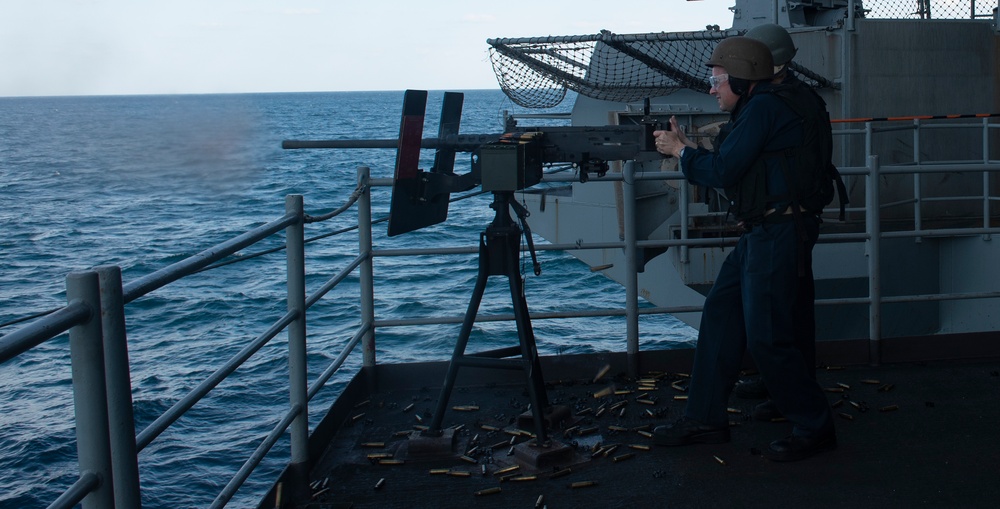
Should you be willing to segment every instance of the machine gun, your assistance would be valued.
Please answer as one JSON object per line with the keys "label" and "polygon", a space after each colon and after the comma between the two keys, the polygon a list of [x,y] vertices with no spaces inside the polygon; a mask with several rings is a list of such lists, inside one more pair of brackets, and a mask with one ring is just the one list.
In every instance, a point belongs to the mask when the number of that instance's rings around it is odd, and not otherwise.
{"label": "machine gun", "polygon": [[[540,182],[545,164],[570,163],[577,169],[581,181],[586,181],[591,175],[602,176],[609,170],[609,161],[652,160],[664,157],[656,152],[652,132],[663,127],[649,114],[649,101],[645,100],[643,115],[635,124],[600,126],[521,127],[510,117],[502,134],[458,134],[464,94],[452,92],[444,93],[438,138],[422,138],[427,91],[406,90],[398,140],[323,140],[319,141],[285,140],[281,146],[286,149],[325,148],[397,148],[397,153],[387,235],[394,236],[446,221],[450,193],[467,191],[481,184],[484,191],[503,192],[528,188]],[[454,173],[455,157],[458,152],[472,153],[471,170],[463,175]],[[418,168],[421,148],[436,149],[433,167],[428,172]]]}
{"label": "machine gun", "polygon": [[[645,101],[643,118],[636,124],[599,127],[551,127],[521,128],[511,122],[501,135],[458,135],[463,98],[461,93],[445,93],[438,139],[422,139],[427,92],[408,89],[405,93],[399,140],[317,141],[285,141],[282,148],[397,148],[397,153],[389,219],[388,235],[393,236],[445,221],[451,192],[467,191],[478,185],[494,194],[495,218],[480,236],[479,272],[430,428],[417,436],[411,434],[411,451],[424,441],[436,441],[450,450],[454,430],[442,430],[442,421],[460,366],[526,370],[532,419],[536,429],[536,444],[547,445],[546,424],[555,424],[569,416],[569,408],[549,406],[547,398],[518,264],[520,236],[526,237],[536,275],[541,274],[526,221],[527,210],[514,199],[513,193],[541,182],[544,164],[571,163],[577,168],[584,182],[592,173],[602,177],[608,170],[610,161],[658,159],[652,132],[660,127],[649,114],[649,102]],[[466,348],[489,276],[504,276],[508,279],[520,346],[466,355]],[[460,175],[453,172],[456,152],[473,153],[471,171]],[[434,164],[429,172],[418,168],[420,148],[436,148]],[[509,214],[512,208],[519,219],[517,224]],[[564,447],[547,451],[563,453],[568,450]],[[522,360],[506,358],[521,355]]]}

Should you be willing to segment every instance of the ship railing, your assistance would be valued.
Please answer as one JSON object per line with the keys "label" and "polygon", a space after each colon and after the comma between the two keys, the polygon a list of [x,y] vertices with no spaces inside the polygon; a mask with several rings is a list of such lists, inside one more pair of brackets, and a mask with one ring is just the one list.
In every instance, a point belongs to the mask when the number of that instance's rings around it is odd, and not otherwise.
{"label": "ship railing", "polygon": [[[278,334],[287,330],[289,348],[290,406],[277,424],[215,500],[211,507],[224,507],[281,436],[290,429],[291,467],[304,469],[308,459],[308,403],[363,337],[371,334],[371,319],[366,320],[341,354],[311,387],[307,385],[306,360],[305,311],[360,266],[365,288],[371,289],[370,229],[358,236],[368,240],[369,249],[356,257],[347,268],[307,298],[305,292],[304,223],[329,219],[347,207],[315,218],[304,214],[302,195],[289,195],[284,216],[123,286],[119,266],[103,266],[67,275],[67,304],[0,338],[0,364],[69,331],[73,395],[76,420],[79,479],[51,504],[49,508],[70,508],[82,503],[84,508],[141,508],[137,454]],[[125,325],[125,304],[209,267],[284,230],[286,236],[288,312],[136,436]],[[369,200],[368,195],[359,189],[351,199]],[[372,209],[369,204],[358,208],[361,217]]]}
{"label": "ship railing", "polygon": [[[283,331],[288,333],[289,406],[270,432],[214,501],[211,507],[224,507],[285,432],[291,429],[289,479],[307,479],[304,469],[308,462],[308,404],[361,343],[363,367],[375,366],[375,329],[382,327],[458,323],[458,316],[421,319],[375,320],[372,257],[476,253],[476,248],[373,250],[370,187],[391,184],[391,179],[370,179],[368,168],[359,168],[357,199],[359,253],[345,268],[310,295],[306,294],[304,257],[306,216],[301,196],[288,196],[284,216],[124,286],[118,266],[104,266],[67,276],[67,306],[0,338],[0,364],[63,333],[69,331],[80,478],[49,507],[66,508],[82,503],[85,508],[141,507],[137,454],[270,340]],[[283,231],[286,241],[288,312],[136,436],[135,432],[124,315],[124,305]],[[840,168],[843,174],[866,180],[865,206],[866,232],[854,234],[835,234],[822,237],[820,242],[864,242],[869,255],[869,296],[816,302],[820,305],[867,303],[870,310],[871,363],[879,364],[880,306],[884,303],[1000,297],[1000,291],[882,297],[878,259],[881,239],[896,236],[984,235],[984,239],[1000,230],[989,226],[989,203],[997,198],[989,195],[989,174],[1000,170],[1000,162],[991,161],[986,141],[981,161],[958,163],[923,163],[882,166],[876,154],[868,154],[864,166]],[[984,172],[984,227],[882,233],[878,213],[866,213],[897,205],[880,203],[877,181],[884,175],[898,173],[942,172]],[[637,249],[644,247],[697,247],[725,245],[727,241],[689,238],[685,229],[679,239],[639,240],[636,236],[635,182],[643,180],[684,178],[677,172],[637,172],[635,164],[625,164],[622,173],[591,179],[591,183],[622,181],[624,194],[625,240],[618,242],[559,244],[538,244],[538,250],[624,249],[628,261],[625,309],[565,311],[531,314],[532,319],[614,316],[626,316],[627,352],[632,359],[639,351],[638,316],[656,313],[684,313],[701,311],[697,306],[640,309],[636,278]],[[337,358],[309,385],[306,370],[306,310],[356,270],[360,272],[361,324]],[[547,175],[546,182],[566,182],[578,179],[571,174]],[[478,316],[477,321],[514,320],[512,315]],[[689,207],[688,186],[680,186],[681,209]],[[291,484],[288,491],[292,499],[309,490]],[[876,131],[869,122],[861,134],[873,135]],[[984,140],[995,125],[984,123]]]}

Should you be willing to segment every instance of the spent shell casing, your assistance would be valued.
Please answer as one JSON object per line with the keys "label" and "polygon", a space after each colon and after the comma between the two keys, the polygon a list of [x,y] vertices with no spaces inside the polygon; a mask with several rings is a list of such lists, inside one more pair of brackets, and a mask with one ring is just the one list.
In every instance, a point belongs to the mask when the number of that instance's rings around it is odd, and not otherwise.
{"label": "spent shell casing", "polygon": [[492,487],[474,492],[475,496],[479,496],[495,494],[501,492],[501,487]]}
{"label": "spent shell casing", "polygon": [[470,477],[471,473],[467,471],[461,470],[449,470],[448,473],[449,476],[458,477]]}
{"label": "spent shell casing", "polygon": [[570,488],[574,489],[592,486],[596,485],[598,483],[595,481],[591,481],[587,480],[589,481],[580,481],[570,484]]}
{"label": "spent shell casing", "polygon": [[647,438],[652,438],[653,436],[653,434],[647,431],[642,430],[638,430],[637,433]]}
{"label": "spent shell casing", "polygon": [[894,384],[885,384],[881,386],[878,389],[879,392],[887,392],[891,391],[894,387]]}
{"label": "spent shell casing", "polygon": [[594,393],[593,396],[596,400],[610,395],[614,393],[614,389],[611,387],[607,387],[603,389]]}
{"label": "spent shell casing", "polygon": [[844,383],[838,382],[837,385],[842,388],[846,390],[850,390],[851,389],[850,385]]}
{"label": "spent shell casing", "polygon": [[329,488],[326,488],[322,489],[313,494],[311,498],[314,499],[325,493],[329,491]]}
{"label": "spent shell casing", "polygon": [[838,415],[843,418],[847,420],[853,420],[854,418],[854,416],[850,414],[843,412],[838,412]]}
{"label": "spent shell casing", "polygon": [[727,408],[727,413],[734,414],[742,414],[743,412],[742,410],[729,407],[731,408]]}
{"label": "spent shell casing", "polygon": [[380,478],[380,480],[374,485],[374,489],[377,490],[381,489],[384,486],[385,482],[385,478]]}
{"label": "spent shell casing", "polygon": [[487,425],[481,425],[480,428],[486,431],[497,431],[500,429],[498,428],[493,426]]}
{"label": "spent shell casing", "polygon": [[466,455],[471,456],[475,455],[480,447],[476,446],[474,447],[473,447],[466,452]]}
{"label": "spent shell casing", "polygon": [[506,440],[492,444],[491,449],[496,449],[500,448],[505,447],[508,445]]}
{"label": "spent shell casing", "polygon": [[634,391],[630,390],[618,390],[614,391],[615,396],[616,395],[627,395],[632,393]]}
{"label": "spent shell casing", "polygon": [[566,468],[561,470],[560,470],[553,473],[549,478],[553,479],[561,477],[568,475],[573,472],[571,468]]}
{"label": "spent shell casing", "polygon": [[641,444],[629,444],[628,447],[632,449],[639,450],[647,451],[650,450],[650,446]]}
{"label": "spent shell casing", "polygon": [[359,420],[365,416],[365,413],[361,413],[352,417],[352,422],[355,422]]}
{"label": "spent shell casing", "polygon": [[404,464],[404,460],[394,459],[380,459],[377,464],[384,465],[402,465]]}
{"label": "spent shell casing", "polygon": [[367,457],[370,460],[376,460],[392,458],[393,456],[392,454],[388,453],[374,453],[372,454],[368,454]]}
{"label": "spent shell casing", "polygon": [[894,405],[890,405],[884,406],[879,408],[879,411],[883,412],[887,412],[894,411],[899,409],[898,405],[892,404]]}
{"label": "spent shell casing", "polygon": [[656,402],[652,400],[648,399],[636,399],[636,402],[647,405],[656,405]]}
{"label": "spent shell casing", "polygon": [[863,379],[862,378],[861,383],[872,385],[878,385],[882,383],[879,380],[875,379]]}
{"label": "spent shell casing", "polygon": [[477,460],[469,456],[465,455],[461,455],[460,458],[463,461],[473,464],[477,464],[478,462]]}
{"label": "spent shell casing", "polygon": [[443,475],[448,473],[449,469],[432,469],[428,472],[432,475]]}
{"label": "spent shell casing", "polygon": [[831,405],[832,408],[836,408],[842,405],[844,400],[843,399],[839,399],[834,402]]}
{"label": "spent shell casing", "polygon": [[616,463],[627,460],[635,456],[635,453],[627,453],[612,457],[612,463]]}
{"label": "spent shell casing", "polygon": [[420,423],[423,423],[424,419],[418,414],[414,414],[415,419]]}
{"label": "spent shell casing", "polygon": [[688,396],[686,395],[676,395],[672,398],[676,401],[686,401],[688,398]]}
{"label": "spent shell casing", "polygon": [[537,476],[533,475],[525,475],[523,476],[516,476],[509,479],[509,481],[514,482],[524,482],[537,480]]}
{"label": "spent shell casing", "polygon": [[425,431],[429,429],[429,427],[425,425],[414,425],[413,428],[415,430],[421,431]]}
{"label": "spent shell casing", "polygon": [[538,499],[536,501],[535,505],[535,509],[540,509],[543,507],[544,503],[544,495],[539,495]]}
{"label": "spent shell casing", "polygon": [[488,472],[487,473],[487,469],[486,464],[482,464],[481,467],[481,475],[486,476]]}
{"label": "spent shell casing", "polygon": [[465,412],[478,411],[480,407],[475,405],[462,405],[460,406],[453,406],[452,409],[456,411],[461,411]]}
{"label": "spent shell casing", "polygon": [[725,466],[726,464],[726,462],[724,460],[717,456],[713,456],[714,459],[721,465]]}
{"label": "spent shell casing", "polygon": [[519,469],[521,467],[518,465],[515,465],[507,467],[497,470],[494,475],[498,475],[498,476],[507,474],[511,472],[513,472]]}
{"label": "spent shell casing", "polygon": [[823,389],[824,391],[834,393],[842,393],[844,392],[844,388],[840,387],[828,387]]}
{"label": "spent shell casing", "polygon": [[355,405],[354,408],[358,408],[369,405],[370,404],[370,400],[365,400]]}
{"label": "spent shell casing", "polygon": [[613,453],[620,445],[621,444],[614,444],[607,446],[602,452],[602,456],[606,457]]}
{"label": "spent shell casing", "polygon": [[413,409],[415,405],[416,404],[410,403],[412,404],[407,405],[403,410],[404,413],[409,411]]}
{"label": "spent shell casing", "polygon": [[607,410],[614,411],[629,404],[627,400],[624,400],[611,405]]}
{"label": "spent shell casing", "polygon": [[361,444],[361,447],[368,448],[384,448],[386,443],[382,442],[366,442]]}
{"label": "spent shell casing", "polygon": [[594,377],[593,382],[597,382],[599,380],[610,371],[611,367],[610,364],[607,364],[601,368]]}

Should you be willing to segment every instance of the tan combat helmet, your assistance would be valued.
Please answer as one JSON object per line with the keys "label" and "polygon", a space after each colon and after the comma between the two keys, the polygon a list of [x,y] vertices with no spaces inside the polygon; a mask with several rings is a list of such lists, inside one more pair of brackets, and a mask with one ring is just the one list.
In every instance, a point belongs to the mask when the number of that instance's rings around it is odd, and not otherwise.
{"label": "tan combat helmet", "polygon": [[724,67],[731,78],[737,78],[750,81],[770,80],[774,76],[773,69],[773,60],[770,49],[762,42],[743,36],[733,36],[723,40],[717,45],[708,61],[705,65],[709,67],[719,66]]}
{"label": "tan combat helmet", "polygon": [[747,31],[745,36],[759,41],[767,45],[771,52],[774,63],[774,71],[776,75],[793,59],[797,51],[791,38],[786,29],[776,24],[763,24],[754,27]]}

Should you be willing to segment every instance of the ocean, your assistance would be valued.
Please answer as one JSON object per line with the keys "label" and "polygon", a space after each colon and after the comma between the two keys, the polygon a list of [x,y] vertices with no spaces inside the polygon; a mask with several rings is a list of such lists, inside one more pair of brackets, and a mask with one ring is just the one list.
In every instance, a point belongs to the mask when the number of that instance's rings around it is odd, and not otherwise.
{"label": "ocean", "polygon": [[[65,305],[65,277],[69,272],[107,264],[120,265],[127,283],[283,215],[286,194],[303,194],[307,213],[318,215],[343,205],[356,184],[356,167],[369,165],[375,178],[393,176],[394,149],[281,150],[282,139],[394,139],[398,133],[402,91],[319,93],[12,98],[0,100],[0,336],[23,326],[23,318]],[[283,251],[201,273],[135,301],[126,308],[136,426],[139,432],[275,321],[285,310]],[[204,507],[210,503],[272,427],[287,404],[287,346],[281,334],[138,455],[144,508]],[[0,366],[0,508],[44,507],[56,499],[78,476],[67,336],[62,335]],[[375,259],[377,317],[458,316],[465,311],[478,268],[474,255]],[[531,311],[623,306],[624,289],[563,252],[540,252],[543,274],[535,277],[526,262],[526,296]],[[355,273],[308,312],[310,382],[338,355],[358,326],[358,281]],[[446,223],[389,239],[383,222],[374,230],[376,249],[439,246],[473,246],[493,215],[486,195],[453,203]],[[542,355],[625,349],[623,318],[533,321]],[[342,270],[357,251],[357,233],[332,234],[355,223],[354,209],[331,221],[307,226],[306,237],[323,237],[307,245],[308,294]],[[441,360],[450,356],[459,325],[379,329],[376,333],[378,362]],[[538,113],[517,107],[498,90],[466,91],[461,134],[502,132],[503,112]],[[287,462],[287,439],[282,439],[228,506],[253,507]],[[670,316],[641,319],[642,348],[690,346],[694,331]],[[310,426],[314,426],[360,363],[360,348],[310,405]],[[478,324],[468,350],[485,350],[517,342],[512,323]],[[479,313],[509,313],[510,297],[506,285],[490,282]],[[442,93],[430,92],[424,134],[435,137]],[[372,191],[375,219],[387,216],[389,188]],[[240,254],[249,255],[282,244],[278,239]],[[468,171],[468,155],[459,154],[455,171]],[[421,167],[430,168],[434,153],[425,149]],[[572,98],[550,111],[570,111]]]}

